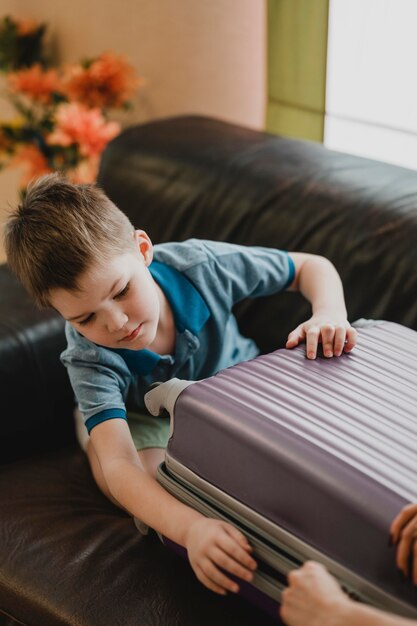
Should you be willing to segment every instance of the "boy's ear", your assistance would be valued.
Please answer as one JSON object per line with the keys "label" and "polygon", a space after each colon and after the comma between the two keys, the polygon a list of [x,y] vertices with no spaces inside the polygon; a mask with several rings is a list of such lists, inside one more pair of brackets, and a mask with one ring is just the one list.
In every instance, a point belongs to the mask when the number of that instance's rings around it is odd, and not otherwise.
{"label": "boy's ear", "polygon": [[142,256],[144,260],[146,265],[149,266],[152,261],[153,257],[153,245],[150,239],[145,231],[137,229],[133,234],[137,244],[139,251]]}

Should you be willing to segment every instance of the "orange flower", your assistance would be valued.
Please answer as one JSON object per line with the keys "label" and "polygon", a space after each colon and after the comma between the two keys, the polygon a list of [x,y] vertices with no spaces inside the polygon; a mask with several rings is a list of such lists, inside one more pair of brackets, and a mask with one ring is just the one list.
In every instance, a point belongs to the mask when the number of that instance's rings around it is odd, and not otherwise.
{"label": "orange flower", "polygon": [[81,102],[90,107],[119,107],[125,104],[142,82],[137,76],[135,71],[125,58],[108,52],[101,55],[85,68],[79,65],[71,66],[67,71],[67,77],[65,83],[65,93],[69,99]]}
{"label": "orange flower", "polygon": [[108,142],[120,132],[120,124],[113,122],[107,122],[99,109],[88,109],[77,103],[61,104],[57,109],[55,130],[48,136],[47,140],[49,144],[54,145],[69,146],[73,144],[78,144],[81,155],[88,157],[98,157],[101,153]]}
{"label": "orange flower", "polygon": [[1,127],[0,128],[0,154],[4,152],[8,152],[13,146],[13,144],[12,140],[8,137],[7,136]]}
{"label": "orange flower", "polygon": [[0,170],[6,167],[10,164],[10,154],[13,149],[13,142],[8,138],[0,127]]}
{"label": "orange flower", "polygon": [[26,187],[30,180],[52,171],[49,167],[46,159],[40,150],[34,145],[27,144],[29,145],[20,146],[16,151],[15,155],[12,160],[11,166],[23,166],[23,174],[21,180],[22,187]]}
{"label": "orange flower", "polygon": [[52,93],[62,91],[61,82],[55,70],[43,70],[39,64],[32,65],[32,67],[10,74],[8,78],[8,83],[11,90],[16,93],[20,93],[25,95],[40,103],[47,104],[51,101]]}
{"label": "orange flower", "polygon": [[39,27],[38,23],[33,20],[23,20],[16,22],[17,34],[20,36],[26,36],[30,34],[35,32]]}

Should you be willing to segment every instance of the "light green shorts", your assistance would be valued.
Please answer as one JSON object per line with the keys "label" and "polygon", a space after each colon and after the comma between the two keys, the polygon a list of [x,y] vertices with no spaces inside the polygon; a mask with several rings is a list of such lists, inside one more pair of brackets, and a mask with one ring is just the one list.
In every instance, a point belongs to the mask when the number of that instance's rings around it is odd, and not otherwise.
{"label": "light green shorts", "polygon": [[170,421],[168,417],[156,417],[127,411],[127,421],[133,440],[135,446],[137,450],[142,450],[148,448],[166,448],[169,439]]}

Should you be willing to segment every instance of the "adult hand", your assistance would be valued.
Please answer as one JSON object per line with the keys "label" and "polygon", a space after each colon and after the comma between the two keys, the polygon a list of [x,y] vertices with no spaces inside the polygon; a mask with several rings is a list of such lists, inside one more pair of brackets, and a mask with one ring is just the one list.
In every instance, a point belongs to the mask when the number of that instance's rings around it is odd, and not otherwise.
{"label": "adult hand", "polygon": [[282,603],[279,614],[288,626],[328,626],[343,623],[343,616],[348,613],[352,602],[343,592],[336,581],[321,564],[311,561],[305,563],[301,569],[292,571],[288,576],[289,587],[282,593]]}
{"label": "adult hand", "polygon": [[[417,585],[417,504],[407,504],[400,512],[393,521],[390,530],[391,541],[397,545],[396,560],[397,566],[406,577],[411,573],[413,582]],[[412,572],[409,572],[409,566],[410,556],[412,556]]]}

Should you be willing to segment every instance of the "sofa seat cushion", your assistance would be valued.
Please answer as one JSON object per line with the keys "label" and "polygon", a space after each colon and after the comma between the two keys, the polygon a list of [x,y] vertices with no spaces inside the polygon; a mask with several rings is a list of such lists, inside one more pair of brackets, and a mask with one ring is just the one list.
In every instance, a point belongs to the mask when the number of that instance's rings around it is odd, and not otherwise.
{"label": "sofa seat cushion", "polygon": [[14,621],[3,622],[0,614],[0,623],[51,626],[64,625],[91,626],[113,626],[117,624],[141,626],[201,626],[219,624],[246,626],[256,624],[270,626],[275,623],[239,598],[233,597],[222,598],[205,589],[197,580],[188,564],[165,548],[153,532],[145,537],[138,533],[131,518],[110,503],[95,485],[85,455],[78,448],[72,447],[57,452],[1,466],[0,475],[0,508],[2,512],[2,523],[0,527],[0,605],[4,618],[9,615]]}

